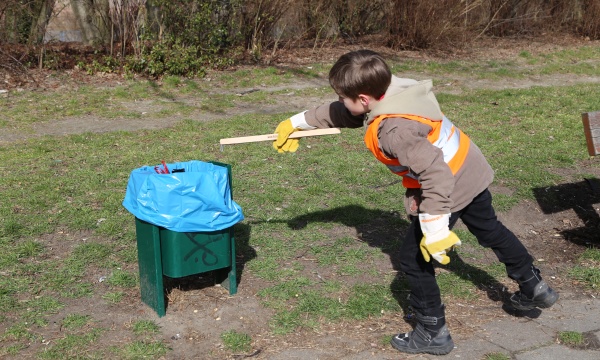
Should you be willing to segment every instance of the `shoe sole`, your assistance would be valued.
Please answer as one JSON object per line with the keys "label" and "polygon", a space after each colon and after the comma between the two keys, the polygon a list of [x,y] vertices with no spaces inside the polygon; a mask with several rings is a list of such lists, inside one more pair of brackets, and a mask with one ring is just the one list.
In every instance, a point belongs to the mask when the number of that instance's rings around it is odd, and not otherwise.
{"label": "shoe sole", "polygon": [[439,355],[445,355],[450,353],[454,348],[454,344],[452,340],[448,344],[443,347],[432,348],[424,349],[414,349],[403,347],[396,346],[396,345],[392,340],[391,343],[392,347],[399,351],[404,353],[417,354],[426,353],[424,354]]}
{"label": "shoe sole", "polygon": [[559,294],[554,291],[555,290],[550,289],[550,290],[543,299],[538,300],[526,305],[520,304],[511,300],[511,304],[514,308],[518,310],[525,311],[531,310],[535,308],[549,308],[555,304],[559,298]]}

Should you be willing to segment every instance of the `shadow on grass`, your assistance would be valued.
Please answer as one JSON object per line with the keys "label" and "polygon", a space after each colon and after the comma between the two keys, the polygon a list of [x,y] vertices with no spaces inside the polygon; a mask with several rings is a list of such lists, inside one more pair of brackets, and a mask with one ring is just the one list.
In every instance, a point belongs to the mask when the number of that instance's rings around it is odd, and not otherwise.
{"label": "shadow on grass", "polygon": [[575,183],[567,183],[549,187],[537,188],[533,189],[534,195],[542,211],[546,214],[550,214],[564,211],[572,209],[583,222],[585,226],[577,228],[563,230],[559,233],[567,240],[578,245],[600,247],[600,216],[594,206],[600,202],[600,180],[595,178],[591,178]]}
{"label": "shadow on grass", "polygon": [[[409,221],[401,219],[400,214],[369,209],[356,205],[350,205],[329,210],[313,212],[292,218],[288,222],[288,226],[292,229],[302,229],[309,223],[336,223],[355,228],[359,238],[370,246],[380,248],[382,252],[388,255],[394,270],[398,271],[396,276],[390,285],[390,289],[398,303],[402,308],[405,314],[410,314],[407,296],[409,290],[404,274],[400,268],[399,250],[405,233],[409,225]],[[455,252],[450,252],[451,262],[445,266],[440,265],[464,280],[470,282],[479,289],[485,292],[492,301],[506,303],[510,294],[505,291],[506,287],[485,271],[467,263]],[[504,310],[516,316],[520,315],[512,313],[506,308]],[[528,317],[538,317],[529,312]]]}

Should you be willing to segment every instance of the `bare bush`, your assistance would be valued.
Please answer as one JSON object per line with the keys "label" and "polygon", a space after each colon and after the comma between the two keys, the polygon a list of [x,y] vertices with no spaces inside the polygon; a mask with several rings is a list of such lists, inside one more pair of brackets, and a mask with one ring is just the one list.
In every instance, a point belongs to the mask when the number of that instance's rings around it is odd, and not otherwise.
{"label": "bare bush", "polygon": [[[285,48],[312,47],[313,51],[341,42],[356,43],[368,37],[370,42],[379,41],[390,48],[415,50],[428,49],[452,50],[462,48],[478,37],[496,37],[535,36],[557,32],[579,35],[593,40],[600,39],[600,0],[308,0],[302,1],[284,0],[1,0],[0,5],[0,44],[16,44],[32,46],[27,52],[37,54],[37,66],[60,68],[59,61],[48,61],[44,41],[49,40],[44,35],[48,20],[60,12],[59,6],[69,6],[77,16],[73,28],[81,29],[84,44],[90,44],[110,63],[94,65],[102,69],[124,66],[133,58],[134,62],[129,68],[157,74],[169,68],[174,73],[185,73],[189,68],[201,71],[201,65],[224,66],[240,58],[266,62],[274,60],[278,51]],[[147,64],[152,64],[153,69],[148,69]]]}
{"label": "bare bush", "polygon": [[[462,47],[470,39],[466,36],[471,30],[471,24],[467,21],[469,14],[480,7],[470,5],[466,1],[456,0],[424,1],[413,0],[400,0],[393,3],[387,20],[388,46],[397,49],[421,49],[435,47],[441,48]],[[478,5],[480,1],[472,1]]]}
{"label": "bare bush", "polygon": [[147,0],[130,0],[126,1],[120,0],[109,0],[109,11],[106,17],[107,26],[110,28],[110,38],[111,40],[110,55],[113,55],[115,41],[119,44],[121,56],[125,56],[128,48],[132,49],[135,55],[140,55],[142,50],[142,32],[146,24],[147,18]]}
{"label": "bare bush", "polygon": [[578,34],[590,33],[592,38],[598,38],[599,33],[596,29],[600,28],[600,19],[597,15],[600,5],[597,0],[574,0],[570,1],[560,0],[507,0],[497,1],[489,0],[488,6],[482,7],[489,9],[490,18],[488,24],[485,28],[487,35],[498,36],[535,36],[539,34],[557,32]]}
{"label": "bare bush", "polygon": [[255,59],[259,59],[262,55],[264,49],[271,47],[276,47],[284,31],[276,27],[278,23],[285,13],[289,11],[295,1],[289,0],[248,0],[237,4],[236,8],[240,20],[238,29],[242,36],[243,45],[252,55]]}
{"label": "bare bush", "polygon": [[579,25],[575,27],[576,30],[579,35],[585,36],[591,39],[600,39],[600,2],[597,0],[584,0],[586,1],[581,1],[582,5],[581,10],[581,21]]}

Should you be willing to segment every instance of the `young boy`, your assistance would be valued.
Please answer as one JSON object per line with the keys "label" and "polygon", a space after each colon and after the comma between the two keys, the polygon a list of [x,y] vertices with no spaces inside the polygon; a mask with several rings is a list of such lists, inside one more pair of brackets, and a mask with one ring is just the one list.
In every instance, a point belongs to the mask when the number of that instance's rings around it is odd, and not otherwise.
{"label": "young boy", "polygon": [[415,313],[417,324],[413,331],[396,335],[390,340],[393,347],[402,352],[413,353],[447,354],[455,347],[446,325],[444,309],[436,280],[433,260],[446,265],[450,260],[445,252],[462,243],[452,230],[459,217],[482,246],[491,248],[506,268],[508,276],[519,284],[519,289],[510,299],[511,306],[520,310],[551,307],[557,300],[559,295],[542,280],[539,270],[533,265],[533,259],[521,242],[496,217],[488,187],[493,181],[493,172],[479,148],[444,116],[432,91],[432,81],[418,81],[395,77],[381,56],[370,50],[359,50],[342,55],[329,71],[329,81],[340,100],[297,114],[279,124],[276,130],[278,137],[272,146],[280,152],[292,152],[298,149],[298,139],[288,139],[293,131],[317,128],[341,127],[354,128],[366,126],[365,144],[377,159],[402,178],[403,185],[406,189],[405,206],[411,222],[400,250],[400,265],[407,278],[410,289],[409,302]]}

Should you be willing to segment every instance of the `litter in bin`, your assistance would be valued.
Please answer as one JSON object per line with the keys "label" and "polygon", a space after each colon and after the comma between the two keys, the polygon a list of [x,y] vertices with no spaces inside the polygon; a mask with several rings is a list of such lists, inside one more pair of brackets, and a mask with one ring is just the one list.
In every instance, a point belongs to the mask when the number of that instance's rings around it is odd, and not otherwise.
{"label": "litter in bin", "polygon": [[161,169],[158,165],[154,167],[154,170],[159,174],[169,174],[169,170],[164,160],[162,160],[163,169],[162,167]]}

